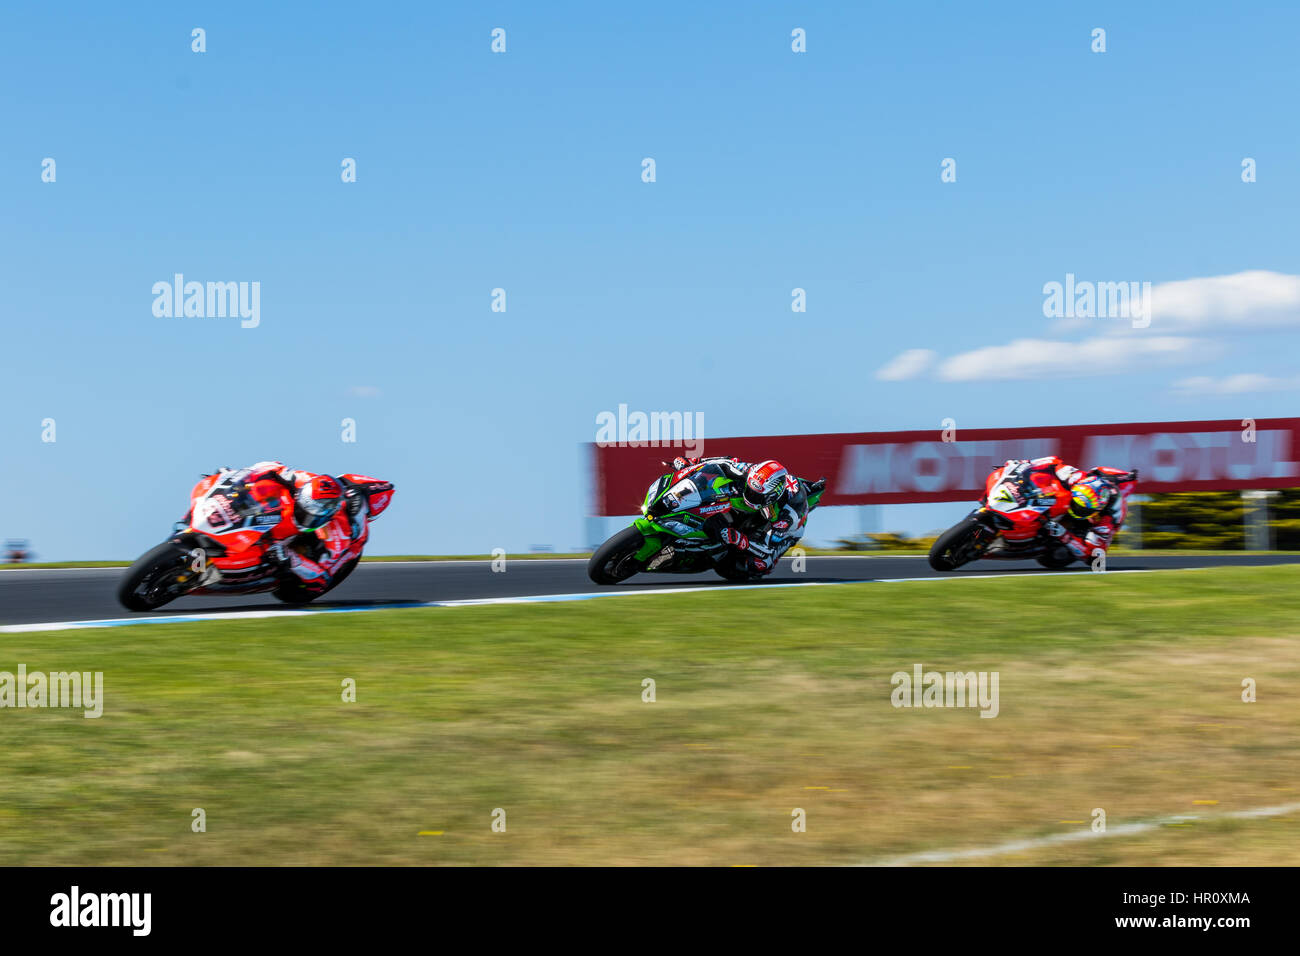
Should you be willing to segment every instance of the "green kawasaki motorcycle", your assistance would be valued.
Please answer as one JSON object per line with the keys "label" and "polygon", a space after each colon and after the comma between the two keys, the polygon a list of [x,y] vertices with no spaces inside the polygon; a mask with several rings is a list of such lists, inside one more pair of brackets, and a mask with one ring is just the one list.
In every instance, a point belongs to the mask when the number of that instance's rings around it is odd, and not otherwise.
{"label": "green kawasaki motorcycle", "polygon": [[[587,566],[591,581],[603,585],[617,584],[640,572],[689,574],[712,570],[725,579],[738,582],[753,582],[768,573],[754,571],[746,554],[726,544],[714,541],[705,529],[706,519],[723,520],[745,533],[762,529],[766,522],[742,500],[742,489],[726,476],[702,465],[658,477],[650,486],[641,508],[642,516],[595,550]],[[794,479],[807,499],[807,514],[819,505],[825,483]]]}

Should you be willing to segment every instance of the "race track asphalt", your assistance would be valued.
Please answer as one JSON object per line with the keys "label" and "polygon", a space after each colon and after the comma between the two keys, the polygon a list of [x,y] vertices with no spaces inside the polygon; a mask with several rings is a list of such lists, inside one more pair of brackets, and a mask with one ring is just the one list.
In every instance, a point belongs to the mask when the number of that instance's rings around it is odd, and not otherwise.
{"label": "race track asphalt", "polygon": [[[364,562],[351,577],[314,606],[344,607],[474,599],[589,593],[606,590],[630,591],[679,587],[724,586],[728,583],[711,573],[691,575],[643,574],[611,589],[594,585],[586,575],[586,559],[522,560],[508,560],[505,572],[494,572],[489,561]],[[0,572],[0,625],[99,620],[133,616],[116,602],[115,590],[124,568],[98,569],[7,569]],[[930,569],[925,557],[810,556],[802,573],[793,572],[787,559],[766,582],[819,583],[996,574],[1020,575],[1048,573],[1032,562],[982,561],[943,575]],[[1109,571],[1290,564],[1300,562],[1300,555],[1150,556],[1112,555]],[[153,612],[152,616],[288,608],[266,593],[244,596],[186,597]],[[1073,573],[1091,573],[1080,566]]]}

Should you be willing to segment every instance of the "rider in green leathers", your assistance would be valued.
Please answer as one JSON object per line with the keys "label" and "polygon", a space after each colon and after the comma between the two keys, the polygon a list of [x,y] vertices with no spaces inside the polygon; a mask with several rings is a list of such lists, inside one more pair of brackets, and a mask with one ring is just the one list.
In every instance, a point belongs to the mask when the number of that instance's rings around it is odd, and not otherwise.
{"label": "rider in green leathers", "polygon": [[733,492],[725,507],[707,518],[704,527],[714,542],[724,543],[745,554],[750,569],[757,573],[769,572],[785,552],[800,540],[804,532],[808,514],[825,488],[825,479],[812,482],[794,477],[780,462],[773,460],[749,463],[726,457],[692,458],[679,457],[673,460],[674,479],[694,478],[697,484],[707,484],[720,476],[733,484]]}

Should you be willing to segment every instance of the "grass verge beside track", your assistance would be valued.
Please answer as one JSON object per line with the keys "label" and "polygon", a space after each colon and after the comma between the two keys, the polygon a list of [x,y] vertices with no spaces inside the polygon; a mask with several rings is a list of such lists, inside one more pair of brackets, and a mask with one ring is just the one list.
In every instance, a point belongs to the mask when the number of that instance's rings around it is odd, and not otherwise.
{"label": "grass verge beside track", "polygon": [[[0,864],[802,864],[867,862],[918,852],[976,847],[1088,828],[1093,808],[1105,808],[1109,826],[1184,813],[1205,814],[1206,821],[965,862],[1062,864],[1300,864],[1300,815],[1213,822],[1213,813],[1299,801],[1300,567],[1268,567],[910,582],[634,597],[563,604],[473,607],[6,635],[0,670],[104,672],[104,716],[94,721],[73,710],[0,709]],[[918,663],[928,670],[1000,672],[1000,715],[983,720],[976,709],[894,709],[889,675]],[[206,810],[207,833],[191,833],[191,810]],[[1258,702],[1242,703],[1242,679],[1256,680]],[[795,807],[807,812],[807,833],[790,832]],[[357,703],[339,699],[344,678],[356,680]],[[491,832],[493,809],[506,809],[506,833]],[[656,680],[656,703],[641,701],[644,678]]]}

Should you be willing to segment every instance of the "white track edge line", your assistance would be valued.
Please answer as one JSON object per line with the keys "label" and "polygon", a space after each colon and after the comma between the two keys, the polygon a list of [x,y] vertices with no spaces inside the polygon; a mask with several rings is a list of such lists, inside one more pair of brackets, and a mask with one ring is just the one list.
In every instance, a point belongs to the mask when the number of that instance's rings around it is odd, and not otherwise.
{"label": "white track edge line", "polygon": [[1300,810],[1300,802],[1211,814],[1183,814],[1112,826],[1097,832],[1088,829],[1065,832],[1034,838],[1024,838],[989,846],[967,849],[922,851],[855,865],[862,866],[907,866],[919,863],[941,863],[1021,852],[1054,845],[1115,836],[1126,836],[1153,830],[1166,825],[1185,822],[1201,822],[1210,823],[1224,819],[1242,819],[1274,817]]}
{"label": "white track edge line", "polygon": [[[421,602],[393,602],[388,604],[348,606],[313,609],[284,609],[213,613],[201,612],[161,616],[0,625],[0,633],[28,633],[91,628],[125,626],[149,623],[186,623],[285,616],[307,616],[336,613],[355,613],[371,611],[428,608],[443,608],[513,604],[559,603],[610,597],[730,591],[739,590],[757,592],[778,588],[829,586],[862,584],[949,581],[988,579],[1024,580],[1017,575],[984,574],[947,577],[933,576],[906,578],[792,582],[783,581],[764,584],[712,585],[706,586],[492,597]],[[1154,573],[1214,569],[1214,567],[1115,570],[1108,574]],[[1032,577],[1055,576],[1090,576],[1091,572],[1071,571],[1037,572]]]}

